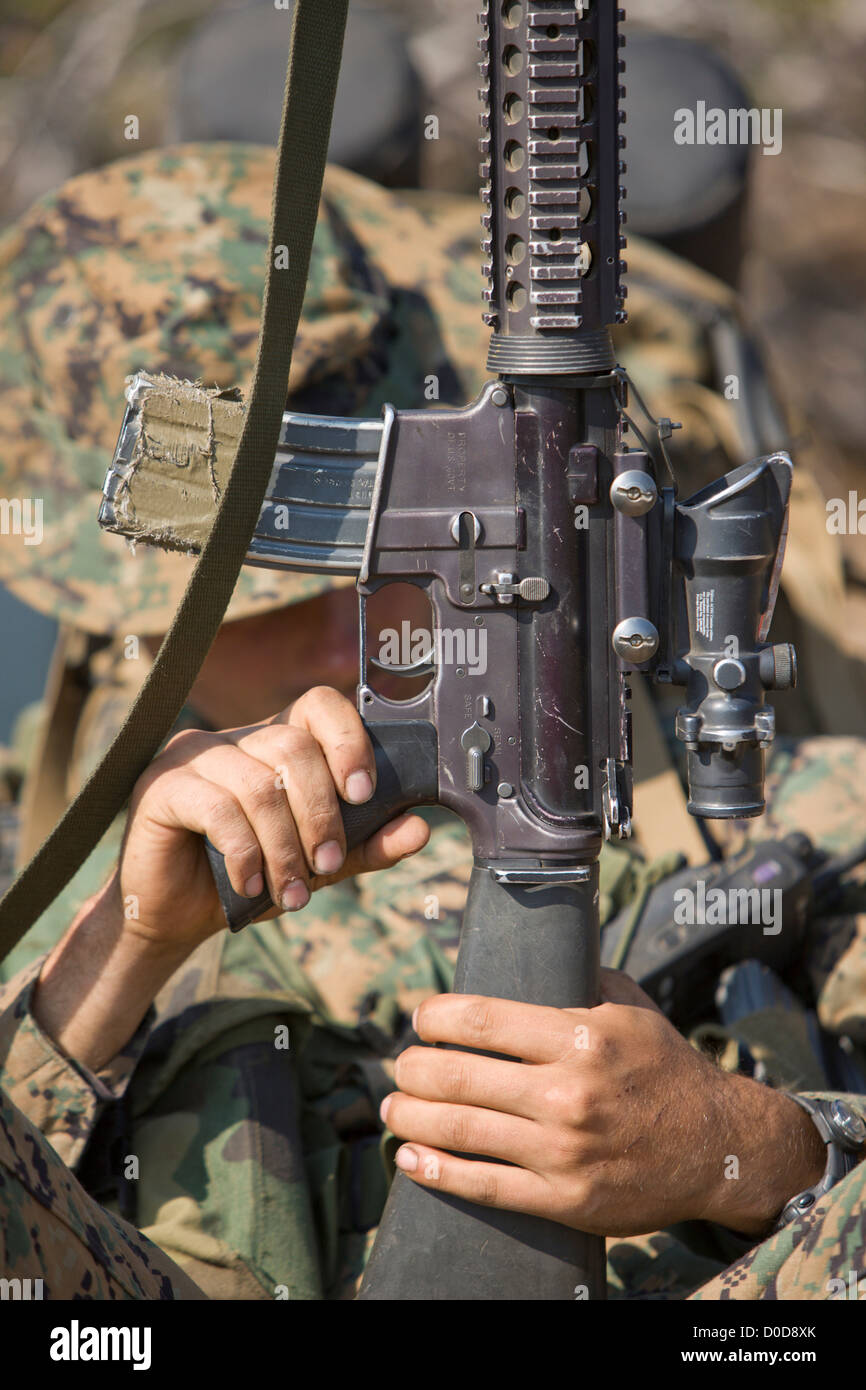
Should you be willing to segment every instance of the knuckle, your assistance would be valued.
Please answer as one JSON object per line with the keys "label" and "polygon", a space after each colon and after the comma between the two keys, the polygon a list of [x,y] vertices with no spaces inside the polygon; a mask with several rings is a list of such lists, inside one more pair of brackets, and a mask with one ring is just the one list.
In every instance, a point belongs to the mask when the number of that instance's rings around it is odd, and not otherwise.
{"label": "knuckle", "polygon": [[550,1117],[554,1122],[564,1125],[579,1123],[582,1110],[580,1090],[572,1083],[564,1083],[559,1080],[549,1083],[541,1096],[545,1115]]}
{"label": "knuckle", "polygon": [[278,816],[285,806],[285,799],[281,790],[275,786],[272,779],[264,776],[249,779],[245,793],[251,810],[269,816]]}
{"label": "knuckle", "polygon": [[459,1060],[459,1053],[451,1059],[445,1073],[445,1090],[450,1099],[461,1100],[467,1096],[469,1088],[469,1077],[465,1063]]}
{"label": "knuckle", "polygon": [[223,857],[227,864],[229,863],[238,875],[246,878],[251,876],[253,872],[260,870],[262,861],[261,853],[256,846],[247,846],[227,849]]}
{"label": "knuckle", "polygon": [[218,837],[224,854],[241,855],[249,853],[259,853],[259,847],[237,804],[230,795],[217,793],[210,800],[207,818],[211,838]]}
{"label": "knuckle", "polygon": [[306,882],[309,876],[306,861],[301,847],[295,839],[280,839],[279,844],[274,847],[268,846],[268,863],[273,872],[289,881],[299,878]]}
{"label": "knuckle", "polygon": [[546,1139],[546,1156],[551,1170],[571,1176],[576,1163],[580,1161],[582,1154],[582,1147],[578,1133],[569,1127],[557,1126],[547,1132]]}
{"label": "knuckle", "polygon": [[464,1012],[464,1023],[471,1040],[480,1046],[493,1039],[495,1032],[495,1022],[493,1012],[489,1002],[481,997],[468,1000]]}
{"label": "knuckle", "polygon": [[231,794],[211,784],[203,784],[200,795],[205,804],[209,819],[214,828],[228,832],[237,831],[240,818],[239,806]]}
{"label": "knuckle", "polygon": [[318,746],[314,737],[306,729],[295,726],[278,726],[273,742],[275,751],[279,757],[291,770],[308,762],[318,751]]}
{"label": "knuckle", "polygon": [[345,699],[335,688],[324,684],[320,684],[310,688],[306,695],[307,700],[314,704],[342,704]]}
{"label": "knuckle", "polygon": [[443,1122],[443,1131],[446,1147],[457,1152],[466,1152],[472,1148],[472,1125],[465,1113],[459,1109],[446,1111]]}
{"label": "knuckle", "polygon": [[477,1185],[477,1199],[481,1204],[493,1206],[497,1204],[499,1196],[499,1181],[493,1173],[489,1172],[479,1174]]}
{"label": "knuckle", "polygon": [[305,718],[315,717],[316,712],[327,706],[332,706],[335,699],[341,699],[338,692],[331,687],[319,684],[310,688],[293,703],[290,712],[290,719],[299,713]]}
{"label": "knuckle", "polygon": [[294,750],[295,756],[302,756],[318,749],[318,744],[314,734],[305,728],[296,726],[287,726],[285,736],[288,747]]}
{"label": "knuckle", "polygon": [[256,843],[239,837],[233,838],[223,838],[221,847],[224,859],[231,864],[234,869],[239,872],[246,869],[252,871],[260,869],[262,861],[261,851]]}
{"label": "knuckle", "polygon": [[321,804],[310,807],[304,814],[304,825],[305,839],[312,845],[335,838],[342,839],[343,831],[342,824],[336,804],[329,806]]}
{"label": "knuckle", "polygon": [[199,730],[186,729],[175,734],[168,740],[163,751],[163,757],[171,756],[172,761],[187,761],[201,752],[205,744],[206,736]]}

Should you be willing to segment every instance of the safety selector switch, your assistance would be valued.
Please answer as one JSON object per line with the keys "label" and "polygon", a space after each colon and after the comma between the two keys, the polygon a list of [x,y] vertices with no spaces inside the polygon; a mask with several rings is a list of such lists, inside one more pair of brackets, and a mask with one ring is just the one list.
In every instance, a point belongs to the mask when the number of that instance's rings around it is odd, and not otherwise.
{"label": "safety selector switch", "polygon": [[514,597],[518,597],[527,602],[543,602],[550,594],[550,584],[545,578],[538,576],[525,578],[518,581],[516,574],[499,572],[496,582],[483,583],[478,587],[482,593],[496,597],[499,603],[506,604],[513,602]]}
{"label": "safety selector switch", "polygon": [[460,744],[466,753],[466,785],[468,790],[474,792],[481,791],[484,785],[484,755],[491,746],[491,734],[476,722],[463,731]]}

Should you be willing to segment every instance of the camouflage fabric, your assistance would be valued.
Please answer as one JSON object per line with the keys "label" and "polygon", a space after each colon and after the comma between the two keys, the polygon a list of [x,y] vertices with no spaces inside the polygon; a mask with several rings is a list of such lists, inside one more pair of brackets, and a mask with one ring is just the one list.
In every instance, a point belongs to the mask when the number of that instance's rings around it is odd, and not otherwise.
{"label": "camouflage fabric", "polygon": [[[694,1300],[727,1299],[827,1299],[851,1298],[851,1288],[861,1288],[866,1267],[863,1254],[866,1247],[866,1164],[862,1163],[822,1199],[810,1215],[797,1220],[790,1227],[757,1246],[691,1295]],[[863,1096],[848,1098],[848,1102],[862,1114],[866,1112]]]}
{"label": "camouflage fabric", "polygon": [[[323,890],[305,912],[214,941],[194,955],[161,994],[131,1078],[121,1058],[114,1082],[82,1074],[42,1036],[26,1009],[32,973],[11,980],[3,991],[2,1082],[77,1168],[89,1193],[126,1212],[214,1297],[351,1297],[381,1210],[390,1170],[376,1111],[416,1002],[449,986],[469,868],[469,844],[460,824],[437,810],[432,841],[422,855],[384,874]],[[158,633],[166,628],[190,569],[188,559],[127,547],[95,526],[98,493],[121,419],[123,379],[139,368],[245,387],[253,360],[272,171],[272,154],[256,147],[199,146],[141,156],[77,178],[38,206],[0,241],[0,488],[7,499],[44,499],[44,540],[36,547],[11,534],[0,541],[0,575],[21,598],[91,633]],[[334,168],[328,173],[289,404],[298,409],[337,414],[376,414],[386,399],[403,408],[432,403],[425,388],[435,378],[442,402],[467,401],[483,381],[486,338],[478,310],[478,208],[474,199],[394,195]],[[619,354],[656,409],[688,424],[674,442],[677,466],[700,482],[742,459],[736,416],[721,396],[706,323],[737,314],[732,293],[638,240],[630,244],[630,324],[616,334]],[[749,827],[751,834],[804,825],[831,849],[852,842],[866,769],[866,752],[859,742],[807,740],[777,752],[775,818]],[[838,585],[838,558],[825,551],[822,507],[806,474],[799,475],[789,556],[812,546],[812,580],[785,581],[830,697]],[[818,924],[812,969],[824,1026],[863,1047],[864,929],[851,913]],[[693,1250],[674,1233],[615,1244],[610,1273],[615,1288],[641,1295],[666,1282],[661,1254],[668,1252],[678,1297],[718,1274],[725,1264],[711,1253],[693,1278]],[[118,824],[5,967],[33,971],[117,858]],[[108,742],[136,684],[114,680],[115,644],[96,678],[69,761],[68,795]],[[228,617],[237,618],[317,593],[322,581],[251,569],[242,575]],[[601,904],[606,915],[629,901],[636,879],[629,851],[605,847]],[[786,697],[794,728],[838,727],[837,715],[810,695]],[[125,1154],[138,1158],[138,1178],[123,1178]]]}
{"label": "camouflage fabric", "polygon": [[[147,1041],[119,1104],[99,1105],[94,1082],[76,1071],[54,1058],[74,1093],[45,1100],[45,1086],[29,1084],[36,1035],[49,1076],[53,1044],[41,1036],[25,1006],[34,966],[5,987],[2,1083],[46,1126],[60,1151],[76,1158],[87,1123],[93,1135],[79,1166],[89,1188],[115,1208],[131,1199],[135,1222],[211,1296],[239,1298],[344,1298],[353,1296],[385,1198],[390,1168],[376,1109],[391,1085],[392,1057],[411,1039],[409,1019],[419,1000],[450,986],[470,860],[468,839],[458,820],[434,809],[431,846],[386,874],[364,876],[318,892],[310,911],[213,939],[198,950],[159,995]],[[840,787],[853,793],[866,772],[866,746],[857,741],[817,739],[780,748],[770,780],[771,808],[768,826],[752,823],[752,833],[784,833],[805,821],[821,847],[842,852],[857,839],[850,801],[840,807]],[[838,1204],[860,1190],[848,1179],[796,1228],[756,1248],[746,1277],[705,1297],[773,1297],[773,1289],[814,1285],[809,1297],[826,1297],[819,1284],[863,1262],[848,1236],[831,1250],[812,1234],[816,1229],[856,1231],[859,1207],[843,1220]],[[821,1022],[830,1033],[851,1038],[852,1055],[866,1064],[866,891],[853,889],[840,912],[813,925],[808,956]],[[614,1297],[685,1297],[722,1274],[731,1257],[720,1253],[711,1234],[671,1232],[609,1243],[609,1277]],[[790,1086],[791,1026],[761,1040],[777,1084]],[[627,901],[634,884],[619,860],[605,860],[603,887],[607,912]],[[138,1159],[138,1178],[126,1185],[118,1179],[125,1155]],[[866,1116],[866,1098],[846,1097]],[[821,1085],[801,1089],[831,1094]]]}
{"label": "camouflage fabric", "polygon": [[[99,494],[121,421],[125,378],[142,368],[225,388],[247,387],[253,365],[267,238],[274,153],[258,146],[213,144],[154,151],[81,175],[41,201],[0,239],[0,495],[6,508],[42,508],[42,541],[9,531],[0,538],[0,578],[23,601],[89,632],[160,633],[166,631],[190,571],[190,558],[139,547],[136,553],[95,525]],[[376,416],[386,400],[402,408],[469,401],[484,381],[488,334],[480,319],[479,207],[475,199],[437,193],[396,195],[342,169],[328,169],[304,309],[292,366],[289,406],[321,413]],[[629,323],[614,332],[617,353],[657,413],[680,419],[684,426],[670,445],[684,489],[707,482],[751,450],[736,403],[724,398],[723,367],[714,346],[717,328],[739,333],[739,309],[733,290],[638,238],[629,243]],[[842,558],[826,528],[823,501],[803,457],[798,458],[783,586],[808,690],[785,701],[786,731],[864,732],[862,673],[846,660]],[[235,618],[311,596],[329,583],[321,577],[244,569],[227,616]]]}
{"label": "camouflage fabric", "polygon": [[123,1050],[100,1073],[92,1073],[64,1056],[43,1035],[30,1013],[31,997],[39,972],[39,963],[33,963],[17,977],[15,990],[0,1019],[0,1055],[16,1057],[15,1076],[9,1078],[6,1088],[10,1100],[27,1111],[30,1118],[51,1141],[63,1161],[73,1167],[79,1162],[97,1117],[109,1102],[117,1102],[123,1094],[152,1026],[152,1013],[147,1017]]}
{"label": "camouflage fabric", "polygon": [[[866,1164],[861,1164],[807,1215],[729,1264],[730,1252],[721,1250],[712,1232],[696,1240],[694,1232],[667,1232],[607,1242],[609,1296],[616,1298],[784,1299],[845,1297],[830,1280],[847,1280],[852,1269],[861,1280],[866,1270],[863,1235],[866,1218]],[[804,828],[828,854],[850,852],[860,840],[859,786],[866,769],[866,750],[860,740],[814,738],[800,742],[782,741],[775,750],[768,775],[768,814],[756,822],[740,823],[730,848]],[[803,965],[815,997],[818,1020],[829,1035],[843,1039],[862,1071],[866,1062],[866,885],[851,886],[839,908],[812,921]],[[758,1012],[737,1022],[736,1046],[721,1058],[721,1064],[735,1070],[745,1051],[753,1061],[762,1063],[771,1085],[807,1095],[831,1095],[808,1039],[804,1009],[791,1013]],[[866,1095],[833,1093],[866,1118]],[[716,1046],[725,1031],[718,1025],[695,1030],[694,1042],[711,1038]]]}
{"label": "camouflage fabric", "polygon": [[[755,1246],[729,1264],[710,1251],[697,1249],[665,1231],[644,1237],[607,1241],[609,1299],[689,1299],[693,1301],[825,1300],[850,1298],[851,1288],[862,1289],[866,1268],[864,1245],[866,1214],[866,1164],[862,1163],[824,1197],[809,1214]],[[840,1096],[862,1115],[866,1112],[863,1096]]]}
{"label": "camouflage fabric", "polygon": [[[222,388],[248,385],[254,354],[273,171],[272,151],[247,145],[198,145],[140,155],[77,177],[38,204],[0,239],[0,506],[42,501],[44,534],[38,546],[13,533],[0,536],[0,577],[23,600],[87,632],[142,636],[166,630],[190,571],[190,558],[139,546],[134,554],[120,538],[100,532],[95,520],[102,482],[122,417],[124,377],[140,368],[199,379]],[[438,194],[395,194],[334,167],[327,176],[291,380],[290,405],[301,410],[375,415],[386,399],[401,407],[450,402],[468,401],[484,380],[487,337],[479,311],[478,205],[475,199]],[[671,444],[685,486],[704,481],[743,458],[744,445],[734,404],[723,397],[710,327],[736,328],[739,307],[731,289],[638,238],[630,242],[630,322],[615,331],[617,352],[655,409],[685,422]],[[823,524],[823,506],[807,469],[797,469],[784,582],[795,610],[780,617],[801,654],[801,688],[780,701],[779,728],[789,733],[861,731],[865,702],[843,658],[841,563]],[[119,681],[117,659],[107,674],[91,662],[92,695],[83,710],[79,735],[65,756],[52,746],[55,782],[61,765],[70,768],[58,807],[42,800],[42,823],[22,825],[19,855],[34,849],[76,789],[146,674],[146,663],[134,661]],[[244,568],[227,616],[235,618],[312,596],[333,579]],[[11,962],[12,971],[48,945],[113,862],[117,827]],[[12,820],[0,829],[6,855],[17,837]],[[30,783],[44,793],[37,769],[29,765]]]}
{"label": "camouflage fabric", "polygon": [[2,1298],[35,1299],[202,1299],[204,1293],[160,1250],[127,1223],[105,1211],[88,1195],[38,1129],[0,1092],[0,1269],[4,1281]]}
{"label": "camouflage fabric", "polygon": [[[248,385],[255,353],[268,230],[274,155],[261,147],[211,145],[148,153],[81,176],[38,204],[0,240],[0,482],[4,498],[42,502],[43,539],[35,545],[24,535],[5,534],[0,545],[0,578],[22,601],[93,633],[124,629],[140,635],[166,631],[193,562],[150,549],[133,554],[119,538],[102,534],[96,524],[99,495],[121,420],[125,377],[144,367],[226,388]],[[291,407],[342,414],[377,413],[386,398],[421,404],[428,373],[438,375],[443,398],[469,397],[483,380],[477,255],[478,221],[463,198],[419,211],[394,195],[342,170],[330,168],[326,182],[290,383]],[[334,583],[333,579],[245,569],[227,616],[231,619],[311,596]],[[377,252],[371,257],[357,236],[362,226]]]}

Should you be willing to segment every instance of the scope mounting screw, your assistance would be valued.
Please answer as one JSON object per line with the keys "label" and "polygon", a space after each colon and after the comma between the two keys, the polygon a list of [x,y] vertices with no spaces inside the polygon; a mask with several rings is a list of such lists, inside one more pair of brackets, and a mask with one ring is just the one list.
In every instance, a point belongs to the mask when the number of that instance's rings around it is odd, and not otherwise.
{"label": "scope mounting screw", "polygon": [[659,635],[654,625],[643,617],[631,617],[621,621],[614,630],[612,637],[612,645],[617,655],[625,661],[636,664],[641,664],[651,659],[658,649]]}
{"label": "scope mounting screw", "polygon": [[626,515],[635,517],[643,515],[652,509],[658,498],[657,486],[651,475],[643,471],[634,469],[625,471],[614,478],[610,488],[610,499],[615,508]]}

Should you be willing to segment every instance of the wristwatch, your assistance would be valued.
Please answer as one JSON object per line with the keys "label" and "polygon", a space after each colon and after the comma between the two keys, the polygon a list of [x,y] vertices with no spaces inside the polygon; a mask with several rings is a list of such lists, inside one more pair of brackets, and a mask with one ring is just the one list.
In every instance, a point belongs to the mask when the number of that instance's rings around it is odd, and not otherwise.
{"label": "wristwatch", "polygon": [[827,1165],[822,1179],[815,1185],[801,1192],[788,1201],[773,1229],[774,1233],[782,1229],[797,1217],[805,1214],[816,1204],[820,1197],[831,1189],[856,1167],[863,1155],[862,1151],[866,1141],[866,1122],[841,1100],[816,1100],[786,1092],[788,1096],[809,1114],[827,1148]]}

